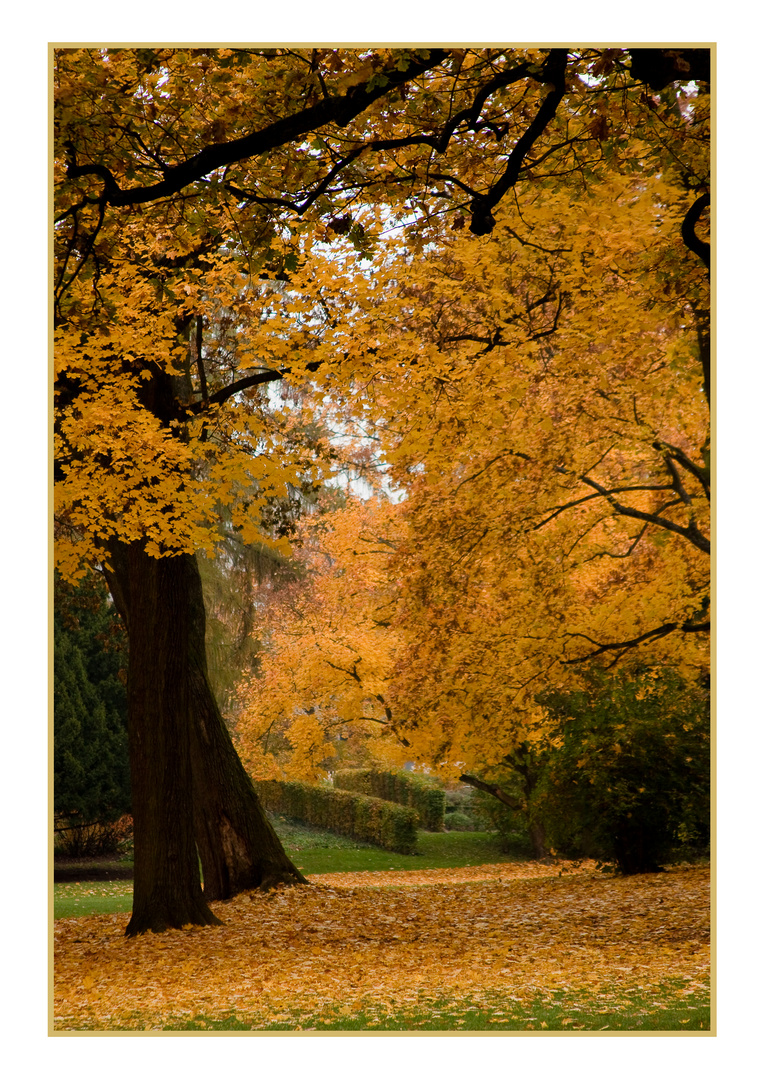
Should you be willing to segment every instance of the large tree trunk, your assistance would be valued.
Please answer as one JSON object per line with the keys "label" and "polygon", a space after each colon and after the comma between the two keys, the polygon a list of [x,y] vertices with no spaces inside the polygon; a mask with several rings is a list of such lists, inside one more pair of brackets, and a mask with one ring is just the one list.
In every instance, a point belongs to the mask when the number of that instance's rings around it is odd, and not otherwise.
{"label": "large tree trunk", "polygon": [[[307,882],[287,856],[238,757],[208,682],[205,642],[205,610],[196,556],[183,555],[156,560],[145,555],[140,544],[114,544],[106,577],[116,605],[127,625],[130,647],[129,674],[128,701],[135,832],[135,886],[133,916],[127,932],[217,921],[206,906],[209,900],[226,899],[243,890]],[[170,857],[168,843],[191,849],[195,879],[185,876],[179,888],[166,880],[177,856]],[[156,816],[167,784],[163,778],[171,769],[177,773],[163,817]],[[202,899],[196,915],[175,893]],[[199,854],[205,878],[202,896],[198,872]],[[179,913],[173,922],[166,913],[177,908]],[[156,691],[163,685],[168,691],[164,696]]]}
{"label": "large tree trunk", "polygon": [[194,830],[191,752],[191,694],[187,660],[190,624],[186,577],[181,559],[153,559],[146,554],[142,542],[119,546],[109,575],[119,607],[126,616],[129,639],[128,685],[128,723],[134,831],[134,887],[132,916],[126,931],[128,937],[148,931],[159,932],[189,924],[202,925],[220,923],[210,909],[202,892]]}
{"label": "large tree trunk", "polygon": [[289,858],[266,816],[250,779],[242,765],[209,685],[205,643],[205,613],[201,582],[196,557],[182,556],[191,616],[190,620],[189,669],[192,700],[192,737],[191,744],[195,831],[203,868],[205,896],[209,899],[226,899],[241,891],[255,888],[268,889],[279,884],[307,883]]}

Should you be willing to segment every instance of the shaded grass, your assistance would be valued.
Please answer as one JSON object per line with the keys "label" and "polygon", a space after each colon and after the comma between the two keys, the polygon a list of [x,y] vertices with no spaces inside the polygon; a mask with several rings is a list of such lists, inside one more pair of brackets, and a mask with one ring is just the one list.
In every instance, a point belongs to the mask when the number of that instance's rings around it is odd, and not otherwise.
{"label": "shaded grass", "polygon": [[284,845],[296,864],[306,875],[336,872],[348,872],[458,868],[491,863],[519,861],[518,857],[501,852],[497,833],[455,832],[431,833],[419,832],[417,850],[414,855],[404,855],[374,847],[330,848],[307,846],[293,850],[284,839]]}
{"label": "shaded grass", "polygon": [[[288,854],[307,877],[322,873],[455,868],[492,863],[517,861],[517,857],[505,854],[500,850],[498,833],[468,832],[419,833],[417,855],[401,855],[336,834],[314,829],[276,816],[274,824]],[[74,882],[57,882],[54,887],[54,917],[59,918],[108,913],[129,913],[132,905],[132,883],[128,881],[98,881],[85,879],[84,875],[92,871],[84,864],[81,880]]]}

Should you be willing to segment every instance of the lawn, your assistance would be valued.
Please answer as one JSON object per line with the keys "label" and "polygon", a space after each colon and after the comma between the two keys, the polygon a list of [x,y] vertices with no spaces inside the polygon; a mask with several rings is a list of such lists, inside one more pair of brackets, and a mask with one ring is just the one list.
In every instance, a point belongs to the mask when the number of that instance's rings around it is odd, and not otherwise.
{"label": "lawn", "polygon": [[[344,870],[319,878],[312,886],[249,894],[212,906],[225,925],[124,939],[125,912],[59,919],[55,925],[54,1029],[64,1031],[111,1030],[238,1031],[399,1031],[570,1032],[662,1031],[709,1032],[709,867],[677,866],[664,873],[622,879],[596,871],[592,864],[543,865],[506,860],[474,869],[455,866],[420,868],[430,856],[414,856],[418,869]],[[309,851],[362,853],[357,849],[303,847],[296,852],[300,860]],[[459,846],[474,839],[474,834],[458,834]]]}
{"label": "lawn", "polygon": [[[500,849],[496,834],[485,832],[464,832],[420,833],[416,855],[401,855],[339,835],[308,827],[281,817],[274,817],[275,827],[290,856],[307,877],[331,873],[397,871],[464,867],[518,861],[518,856],[505,854]],[[76,882],[59,882],[54,885],[54,918],[92,914],[130,912],[132,902],[132,882],[128,880],[94,881],[86,878],[93,868],[83,863],[79,868],[82,877]]]}

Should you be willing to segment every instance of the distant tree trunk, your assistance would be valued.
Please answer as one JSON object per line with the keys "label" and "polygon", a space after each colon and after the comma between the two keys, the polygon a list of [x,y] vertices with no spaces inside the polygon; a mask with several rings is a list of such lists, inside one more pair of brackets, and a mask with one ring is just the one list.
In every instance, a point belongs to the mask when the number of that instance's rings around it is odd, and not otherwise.
{"label": "distant tree trunk", "polygon": [[[131,771],[135,828],[135,884],[133,917],[128,928],[129,934],[191,924],[218,922],[206,906],[209,900],[227,899],[241,890],[307,882],[286,854],[239,759],[208,683],[205,642],[205,616],[201,582],[195,557],[189,554],[154,560],[137,544],[112,544],[111,567],[105,572],[116,606],[125,619],[130,644],[128,690]],[[205,886],[202,894],[198,868],[200,855]],[[186,868],[175,882],[175,867],[181,863]]]}
{"label": "distant tree trunk", "polygon": [[459,777],[460,781],[493,796],[511,809],[523,815],[528,820],[528,832],[533,851],[534,858],[539,859],[546,858],[549,854],[546,842],[545,830],[542,824],[533,820],[528,817],[527,804],[505,792],[499,785],[489,783],[469,774],[464,774]]}
{"label": "distant tree trunk", "polygon": [[203,869],[205,896],[209,899],[226,899],[243,890],[258,888],[268,889],[278,884],[307,883],[286,854],[264,811],[250,779],[242,765],[209,685],[205,643],[205,613],[201,582],[196,557],[183,555],[185,582],[190,608],[190,643],[188,656],[192,704],[192,732],[191,747],[195,832]]}
{"label": "distant tree trunk", "polygon": [[210,909],[202,892],[194,830],[191,749],[192,705],[187,661],[190,622],[186,581],[182,559],[152,559],[145,552],[143,543],[118,546],[108,576],[119,611],[125,616],[129,639],[128,684],[128,726],[135,850],[133,908],[126,934],[131,936],[148,931],[159,932],[189,924],[202,925],[220,923]]}
{"label": "distant tree trunk", "polygon": [[549,853],[546,841],[546,835],[544,826],[539,822],[530,819],[529,826],[529,834],[533,850],[534,858],[541,859],[548,857]]}

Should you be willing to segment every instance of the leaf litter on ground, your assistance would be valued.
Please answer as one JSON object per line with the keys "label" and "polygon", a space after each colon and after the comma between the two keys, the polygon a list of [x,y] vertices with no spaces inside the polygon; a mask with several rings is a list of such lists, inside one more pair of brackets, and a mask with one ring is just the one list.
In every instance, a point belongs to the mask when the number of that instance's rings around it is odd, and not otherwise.
{"label": "leaf litter on ground", "polygon": [[314,876],[312,885],[248,893],[211,906],[225,925],[125,938],[126,914],[57,919],[54,931],[54,1030],[160,1027],[183,1018],[246,1016],[254,1029],[277,1022],[296,1026],[305,1015],[369,1015],[369,1027],[391,1014],[461,999],[465,1008],[503,1008],[560,992],[579,996],[587,1007],[615,1009],[627,1005],[630,993],[650,997],[659,1009],[661,985],[680,985],[687,1001],[709,990],[710,947],[710,873],[707,867],[679,866],[662,873],[620,879],[596,871],[591,863],[529,863],[411,872],[367,872]]}

